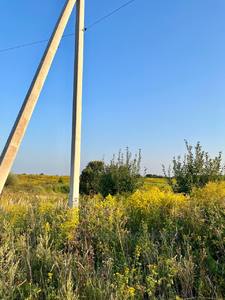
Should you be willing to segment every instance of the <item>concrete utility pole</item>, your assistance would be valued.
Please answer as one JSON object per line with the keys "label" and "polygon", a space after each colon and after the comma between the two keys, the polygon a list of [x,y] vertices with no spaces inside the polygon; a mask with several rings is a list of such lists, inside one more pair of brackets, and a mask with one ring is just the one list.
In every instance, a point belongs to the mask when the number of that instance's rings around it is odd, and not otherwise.
{"label": "concrete utility pole", "polygon": [[77,0],[76,19],[76,47],[75,60],[74,83],[74,89],[73,112],[72,137],[71,154],[71,163],[70,182],[70,186],[69,207],[79,207],[79,186],[80,168],[81,134],[82,105],[82,92],[83,70],[83,59],[84,37],[84,0]]}
{"label": "concrete utility pole", "polygon": [[[71,14],[77,0],[67,0],[58,21],[43,57],[31,85],[18,116],[7,142],[5,147],[1,155],[0,160],[0,193],[1,193],[16,156],[30,120],[34,109],[37,102],[46,78],[57,50],[67,24]],[[77,88],[77,93],[78,95],[77,99],[81,99],[81,87],[80,76],[79,77]],[[83,6],[82,0],[79,8],[82,10]],[[81,64],[78,64],[78,70],[81,70]],[[81,51],[78,51],[80,57],[82,61]],[[80,116],[76,122],[80,124]],[[79,147],[77,147],[76,153],[79,153]],[[82,41],[81,35],[80,33],[80,41]],[[80,108],[78,111],[78,116],[80,113]],[[77,72],[80,74],[81,71]],[[78,165],[78,162],[75,164]],[[81,19],[79,22],[81,23]],[[82,50],[83,44],[81,48]]]}

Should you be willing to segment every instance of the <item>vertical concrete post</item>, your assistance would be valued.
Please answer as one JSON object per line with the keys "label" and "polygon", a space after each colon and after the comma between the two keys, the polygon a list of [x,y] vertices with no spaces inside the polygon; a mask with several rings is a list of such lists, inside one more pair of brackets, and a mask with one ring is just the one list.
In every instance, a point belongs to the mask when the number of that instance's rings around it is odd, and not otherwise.
{"label": "vertical concrete post", "polygon": [[81,138],[81,132],[82,110],[82,92],[83,70],[83,59],[84,37],[84,0],[77,0],[76,15],[76,39],[75,60],[74,83],[74,89],[73,112],[72,130],[71,161],[70,186],[69,207],[79,207],[79,188],[80,166]]}
{"label": "vertical concrete post", "polygon": [[77,0],[67,0],[58,21],[50,40],[37,71],[31,85],[18,116],[10,135],[3,151],[0,158],[0,193],[1,193],[16,156],[30,120],[34,109],[37,102],[46,78],[57,50],[72,11]]}

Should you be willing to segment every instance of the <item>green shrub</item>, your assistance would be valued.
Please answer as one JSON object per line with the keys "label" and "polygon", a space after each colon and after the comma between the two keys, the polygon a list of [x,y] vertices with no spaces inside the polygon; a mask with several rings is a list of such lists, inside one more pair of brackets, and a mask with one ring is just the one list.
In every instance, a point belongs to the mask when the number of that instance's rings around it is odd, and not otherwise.
{"label": "green shrub", "polygon": [[100,161],[93,161],[89,162],[85,169],[82,172],[80,178],[80,193],[82,194],[91,195],[99,193],[100,189],[100,183],[101,177],[103,173],[104,169],[104,162]]}
{"label": "green shrub", "polygon": [[52,185],[52,189],[55,193],[59,193],[68,194],[70,192],[70,188],[68,184],[55,184],[57,185]]}
{"label": "green shrub", "polygon": [[114,157],[109,164],[107,164],[101,161],[91,161],[82,172],[80,179],[80,194],[91,195],[101,193],[104,197],[110,194],[113,195],[120,193],[128,193],[132,192],[139,187],[141,182],[139,173],[140,173],[141,152],[132,159],[132,155],[127,148],[125,155],[121,152],[119,152],[118,157]]}
{"label": "green shrub", "polygon": [[62,193],[68,194],[70,192],[70,188],[68,184],[62,184],[60,187],[61,194]]}
{"label": "green shrub", "polygon": [[201,146],[199,142],[198,142],[193,151],[193,147],[186,141],[185,142],[187,152],[182,161],[180,156],[174,158],[172,164],[172,178],[169,169],[168,175],[163,166],[164,173],[168,181],[174,192],[189,194],[194,187],[201,187],[205,186],[208,182],[212,181],[216,181],[222,179],[223,170],[222,163],[222,159],[221,152],[214,158],[210,158],[208,152],[203,151]]}
{"label": "green shrub", "polygon": [[132,159],[132,155],[128,149],[126,149],[125,157],[120,151],[117,158],[114,157],[110,163],[110,164],[104,166],[104,170],[100,182],[100,192],[104,197],[110,194],[112,195],[124,193],[130,193],[139,187],[141,182],[140,179],[140,172],[141,152]]}

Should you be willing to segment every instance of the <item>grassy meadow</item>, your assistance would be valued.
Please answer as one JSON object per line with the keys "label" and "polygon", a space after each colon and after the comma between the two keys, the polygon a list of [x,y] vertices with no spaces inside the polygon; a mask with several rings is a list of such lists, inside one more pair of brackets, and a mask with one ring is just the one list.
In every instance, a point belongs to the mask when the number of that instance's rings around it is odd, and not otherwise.
{"label": "grassy meadow", "polygon": [[164,179],[152,178],[145,179],[143,186],[132,194],[103,197],[99,195],[81,197],[80,211],[67,209],[68,187],[68,177],[37,175],[19,175],[17,184],[6,187],[0,200],[0,299],[97,299],[107,300],[122,299],[224,299],[225,291],[225,182],[209,183],[204,188],[196,189],[188,196],[172,192]]}

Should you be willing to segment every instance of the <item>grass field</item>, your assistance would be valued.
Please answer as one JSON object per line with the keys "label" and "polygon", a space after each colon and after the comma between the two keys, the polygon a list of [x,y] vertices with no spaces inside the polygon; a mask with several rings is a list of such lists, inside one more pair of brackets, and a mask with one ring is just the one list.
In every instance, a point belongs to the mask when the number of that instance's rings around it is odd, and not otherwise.
{"label": "grass field", "polygon": [[168,187],[168,184],[165,178],[145,178],[144,181],[144,186],[146,187],[150,187],[155,186],[161,188]]}
{"label": "grass field", "polygon": [[[5,192],[12,194],[13,193],[22,193],[35,194],[40,196],[53,195],[58,196],[61,194],[67,195],[69,191],[69,176],[59,176],[37,175],[30,175],[22,174],[17,176],[18,181],[15,186],[13,185],[7,188]],[[144,178],[143,189],[147,190],[153,187],[157,187],[161,189],[168,190],[169,188],[167,181],[163,178]]]}
{"label": "grass field", "polygon": [[130,195],[109,196],[105,199],[98,195],[93,197],[81,197],[80,211],[67,209],[68,177],[62,177],[39,175],[20,175],[17,184],[6,188],[0,200],[0,299],[136,299],[224,299],[225,291],[225,211],[225,183],[210,183],[205,188],[194,191],[190,197],[171,192],[164,179],[146,179],[142,188]]}
{"label": "grass field", "polygon": [[17,186],[10,186],[9,190],[33,192],[34,193],[42,194],[49,193],[54,193],[54,192],[58,193],[62,192],[63,193],[68,193],[69,177],[67,176],[59,176],[37,175],[29,175],[23,174],[21,175],[17,175],[18,181],[16,185]]}

